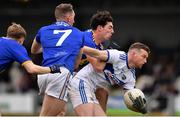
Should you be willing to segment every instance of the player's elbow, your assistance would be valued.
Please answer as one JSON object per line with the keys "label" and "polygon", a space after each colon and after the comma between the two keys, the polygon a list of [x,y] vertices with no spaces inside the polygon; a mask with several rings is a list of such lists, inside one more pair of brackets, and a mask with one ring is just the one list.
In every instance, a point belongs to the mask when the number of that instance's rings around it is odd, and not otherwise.
{"label": "player's elbow", "polygon": [[36,74],[37,73],[36,70],[29,68],[31,69],[26,69],[29,74]]}
{"label": "player's elbow", "polygon": [[31,47],[31,52],[32,54],[36,54],[36,53]]}
{"label": "player's elbow", "polygon": [[42,53],[42,49],[43,48],[39,47],[32,46],[31,49],[31,53],[34,54],[38,54]]}
{"label": "player's elbow", "polygon": [[34,50],[36,49],[31,48],[31,53],[34,54],[38,54],[38,51]]}

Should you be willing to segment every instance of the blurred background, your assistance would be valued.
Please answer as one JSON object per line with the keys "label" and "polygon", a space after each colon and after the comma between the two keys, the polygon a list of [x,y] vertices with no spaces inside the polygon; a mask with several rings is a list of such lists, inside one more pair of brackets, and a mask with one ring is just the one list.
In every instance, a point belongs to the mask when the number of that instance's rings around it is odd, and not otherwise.
{"label": "blurred background", "polygon": [[[73,5],[76,13],[75,26],[81,30],[85,30],[89,28],[91,15],[98,10],[109,10],[114,18],[114,28],[115,32],[109,45],[114,46],[112,43],[120,45],[115,47],[126,52],[131,43],[137,41],[143,42],[149,46],[151,50],[151,53],[147,63],[141,70],[137,70],[137,88],[140,88],[146,95],[148,102],[149,115],[180,115],[180,55],[180,0],[90,0],[92,1],[84,0],[0,0],[0,24],[1,28],[0,32],[1,36],[6,36],[6,29],[13,22],[21,24],[26,30],[28,34],[24,44],[34,62],[37,64],[41,64],[42,55],[37,55],[35,56],[30,54],[30,50],[32,42],[39,28],[45,25],[48,25],[55,22],[54,14],[54,10],[57,5],[63,2],[70,3]],[[30,75],[17,63],[13,63],[4,73],[0,74],[0,110],[3,115],[38,115],[42,102],[42,97],[38,95],[38,89],[36,79],[36,75]],[[108,102],[108,115],[142,115],[128,110],[124,104],[122,95],[120,91],[121,89],[116,86],[112,86]],[[69,102],[68,107],[68,115],[73,115],[72,105]]]}

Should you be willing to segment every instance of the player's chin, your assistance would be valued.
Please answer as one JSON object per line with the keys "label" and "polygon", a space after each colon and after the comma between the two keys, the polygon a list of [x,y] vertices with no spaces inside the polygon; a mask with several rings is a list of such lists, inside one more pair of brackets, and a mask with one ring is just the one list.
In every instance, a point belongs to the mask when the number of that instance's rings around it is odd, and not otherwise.
{"label": "player's chin", "polygon": [[142,67],[142,65],[139,65],[138,68],[141,69]]}
{"label": "player's chin", "polygon": [[111,39],[111,37],[107,37],[106,39],[107,41]]}
{"label": "player's chin", "polygon": [[111,38],[112,38],[112,34],[108,37]]}
{"label": "player's chin", "polygon": [[110,34],[106,37],[109,39],[112,38],[112,34]]}

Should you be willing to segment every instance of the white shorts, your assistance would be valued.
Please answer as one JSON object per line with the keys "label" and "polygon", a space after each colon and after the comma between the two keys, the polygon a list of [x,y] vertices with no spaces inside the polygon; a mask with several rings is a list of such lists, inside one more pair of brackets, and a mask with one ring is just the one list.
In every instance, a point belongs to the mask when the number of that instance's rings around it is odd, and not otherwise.
{"label": "white shorts", "polygon": [[74,108],[81,104],[92,103],[94,103],[99,104],[98,99],[97,101],[94,91],[95,93],[95,90],[91,83],[88,82],[84,80],[80,79],[76,77],[75,77],[72,79],[71,80],[68,87],[68,93],[73,106],[73,108]]}
{"label": "white shorts", "polygon": [[61,73],[55,73],[53,74],[49,73],[49,74],[38,75],[38,80],[39,92],[40,94],[44,94],[44,93],[50,96],[52,96],[61,100],[63,100],[67,102],[68,98],[67,97],[67,87],[70,77],[71,79],[71,74],[69,70],[68,69],[64,67],[60,67]]}

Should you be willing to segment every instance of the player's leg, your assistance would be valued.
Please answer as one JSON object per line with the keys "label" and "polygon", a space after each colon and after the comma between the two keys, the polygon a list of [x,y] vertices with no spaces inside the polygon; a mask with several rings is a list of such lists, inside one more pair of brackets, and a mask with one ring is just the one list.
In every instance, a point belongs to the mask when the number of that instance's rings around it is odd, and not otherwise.
{"label": "player's leg", "polygon": [[69,93],[70,99],[73,105],[73,107],[76,113],[76,115],[81,116],[105,116],[105,114],[101,107],[100,106],[98,102],[94,93],[94,89],[95,89],[91,83],[87,81],[85,81],[76,77],[74,77],[71,81],[69,85]]}
{"label": "player's leg", "polygon": [[67,111],[67,106],[66,103],[64,107],[58,115],[59,116],[65,116],[65,115]]}
{"label": "player's leg", "polygon": [[108,96],[109,94],[107,90],[103,88],[97,88],[95,93],[96,97],[99,102],[100,105],[104,111],[105,113],[106,111],[107,106]]}
{"label": "player's leg", "polygon": [[40,116],[55,116],[62,112],[66,103],[65,101],[61,100],[58,99],[48,95],[45,95],[44,98],[42,108],[40,114]]}
{"label": "player's leg", "polygon": [[83,104],[76,106],[78,107],[74,107],[76,108],[74,109],[76,114],[79,116],[106,116],[106,115],[100,105],[95,103],[85,103],[87,104]]}
{"label": "player's leg", "polygon": [[38,75],[38,84],[40,92],[41,93],[45,92],[45,94],[41,111],[40,116],[56,116],[60,114],[63,114],[65,110],[64,110],[66,102],[67,102],[67,84],[69,80],[71,75],[69,71],[69,70],[65,69],[67,68],[61,67],[61,73],[51,74],[42,75]]}

